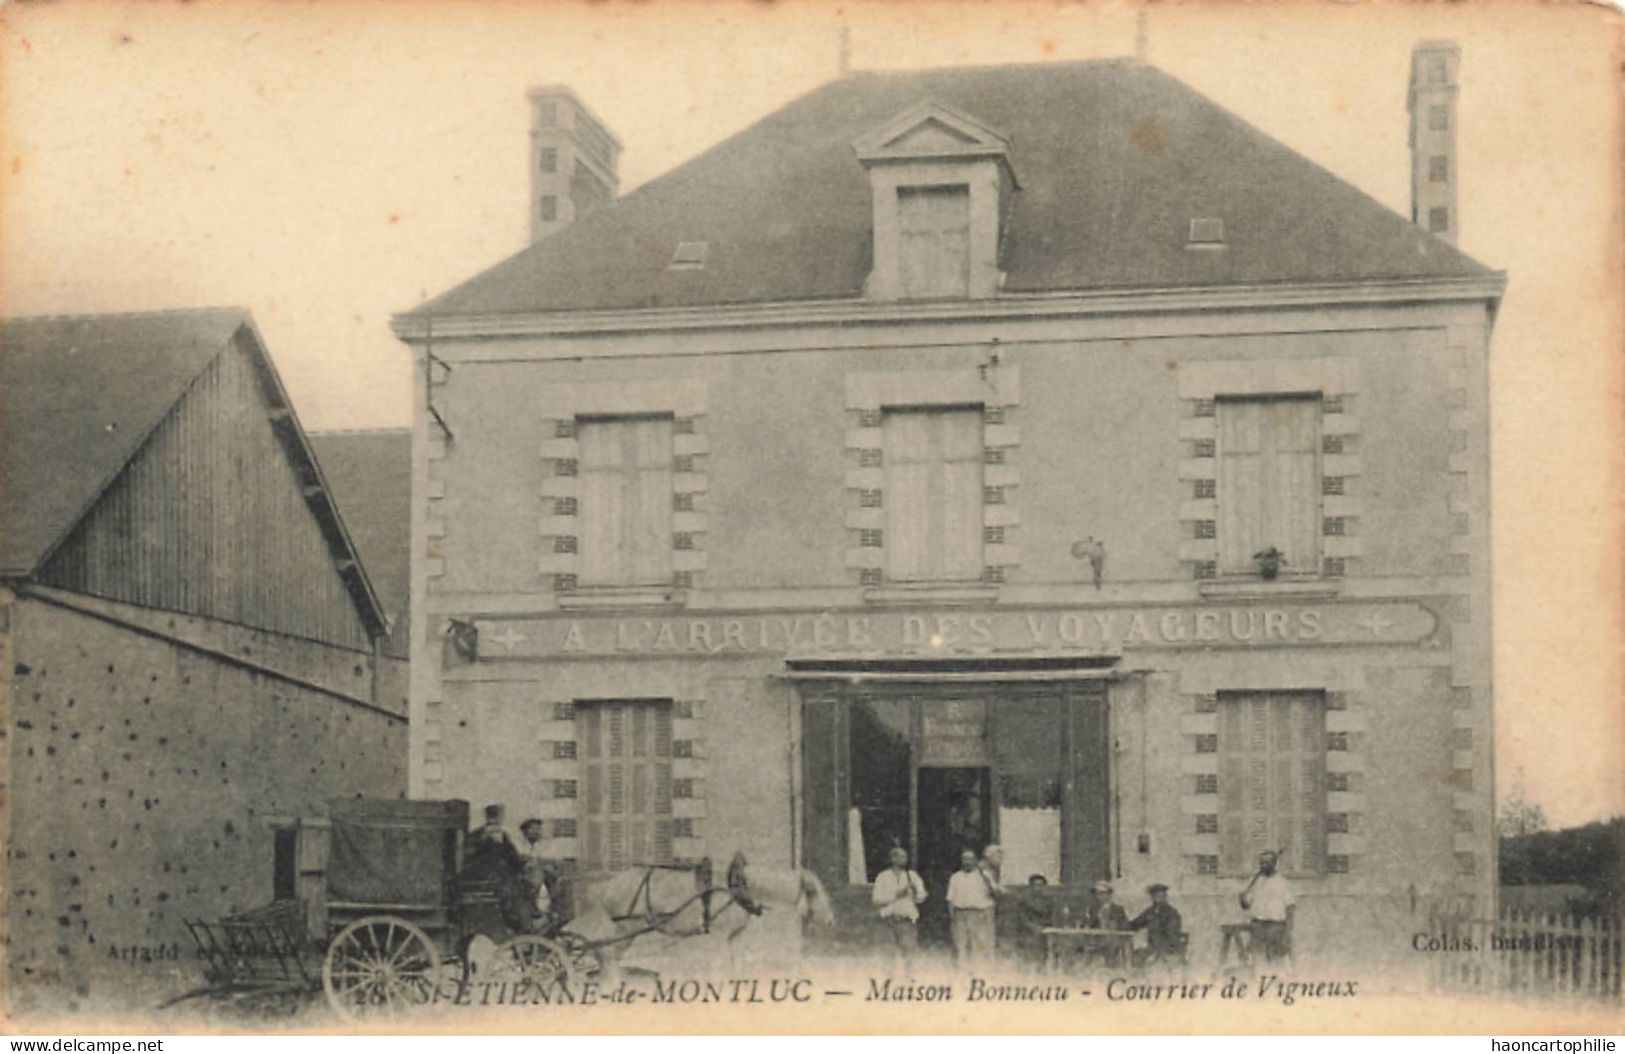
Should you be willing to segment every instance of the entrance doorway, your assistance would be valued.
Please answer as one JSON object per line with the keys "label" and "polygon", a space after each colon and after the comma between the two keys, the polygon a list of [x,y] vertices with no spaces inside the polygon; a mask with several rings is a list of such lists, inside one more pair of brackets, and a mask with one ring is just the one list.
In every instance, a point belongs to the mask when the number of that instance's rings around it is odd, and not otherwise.
{"label": "entrance doorway", "polygon": [[923,941],[947,943],[950,938],[947,906],[944,895],[951,875],[960,867],[960,854],[966,850],[978,853],[993,840],[992,771],[987,767],[920,766],[917,770],[917,819],[920,874],[932,896],[923,906],[919,932]]}
{"label": "entrance doorway", "polygon": [[890,847],[903,846],[929,888],[921,934],[929,938],[945,908],[944,893],[963,846],[981,850],[994,841],[1005,849],[1004,883],[1017,886],[1036,873],[1053,884],[1084,886],[1110,874],[1108,706],[1104,683],[1001,683],[992,679],[984,684],[809,685],[802,687],[803,861],[830,883],[853,890],[854,911],[872,913],[863,891],[884,867]]}

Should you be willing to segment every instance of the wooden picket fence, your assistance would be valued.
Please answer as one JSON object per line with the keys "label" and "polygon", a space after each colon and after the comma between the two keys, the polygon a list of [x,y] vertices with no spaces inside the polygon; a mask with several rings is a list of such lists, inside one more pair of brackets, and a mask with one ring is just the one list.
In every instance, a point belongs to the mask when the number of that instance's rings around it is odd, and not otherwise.
{"label": "wooden picket fence", "polygon": [[1498,920],[1436,918],[1434,933],[1446,937],[1449,949],[1432,954],[1437,984],[1449,990],[1621,1002],[1625,939],[1620,918],[1576,918],[1554,914],[1506,910]]}

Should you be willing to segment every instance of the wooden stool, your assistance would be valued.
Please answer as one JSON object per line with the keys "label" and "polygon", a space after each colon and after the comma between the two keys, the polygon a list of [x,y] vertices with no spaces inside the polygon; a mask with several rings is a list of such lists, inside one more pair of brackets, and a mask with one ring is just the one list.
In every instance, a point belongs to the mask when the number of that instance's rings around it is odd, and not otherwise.
{"label": "wooden stool", "polygon": [[1220,962],[1221,967],[1229,964],[1232,945],[1235,949],[1238,964],[1243,965],[1251,964],[1252,959],[1251,936],[1251,925],[1247,923],[1233,923],[1221,925],[1222,938]]}

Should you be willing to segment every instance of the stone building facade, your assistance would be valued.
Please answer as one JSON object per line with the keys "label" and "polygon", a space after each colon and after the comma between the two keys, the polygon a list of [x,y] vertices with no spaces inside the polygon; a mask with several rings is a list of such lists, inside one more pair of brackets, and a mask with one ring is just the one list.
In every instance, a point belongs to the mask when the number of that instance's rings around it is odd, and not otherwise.
{"label": "stone building facade", "polygon": [[1301,953],[1388,954],[1423,912],[1493,897],[1487,383],[1490,334],[1504,279],[1153,68],[1124,61],[850,76],[819,89],[638,191],[396,321],[420,361],[414,452],[412,794],[507,803],[511,817],[541,816],[550,853],[584,871],[733,854],[810,867],[838,889],[850,922],[869,912],[862,891],[894,843],[910,848],[938,900],[959,846],[1002,844],[1008,883],[1039,873],[1066,890],[1112,878],[1133,905],[1148,882],[1168,882],[1203,955],[1212,954],[1260,849],[1278,848],[1299,892]]}

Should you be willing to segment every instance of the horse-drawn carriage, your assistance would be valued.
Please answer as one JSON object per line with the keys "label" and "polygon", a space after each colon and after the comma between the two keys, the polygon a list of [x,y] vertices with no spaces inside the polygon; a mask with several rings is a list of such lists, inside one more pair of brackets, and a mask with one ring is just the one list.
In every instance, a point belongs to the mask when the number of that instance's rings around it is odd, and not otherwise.
{"label": "horse-drawn carriage", "polygon": [[768,908],[781,907],[778,917],[798,925],[806,917],[832,922],[823,888],[809,871],[751,868],[736,854],[724,884],[713,884],[709,860],[691,868],[643,864],[598,876],[577,892],[581,910],[571,928],[532,912],[533,897],[514,874],[497,875],[464,864],[469,815],[467,802],[340,799],[330,804],[329,818],[300,825],[292,897],[221,921],[185,920],[204,963],[208,985],[171,1002],[210,996],[281,1007],[323,991],[334,1010],[347,1017],[402,1013],[434,1002],[455,1002],[473,973],[534,999],[589,978],[641,937],[680,943],[710,937],[730,945]]}
{"label": "horse-drawn carriage", "polygon": [[347,1016],[399,1012],[455,995],[457,985],[467,980],[471,968],[470,949],[480,937],[489,943],[480,964],[488,976],[529,983],[545,990],[597,965],[592,950],[579,940],[556,932],[537,932],[510,909],[514,893],[499,880],[471,881],[462,873],[469,812],[467,802],[345,799],[332,801],[327,821],[301,825],[298,897],[216,921],[184,920],[204,962],[208,986],[191,994],[284,1003],[321,990],[335,1010]]}

